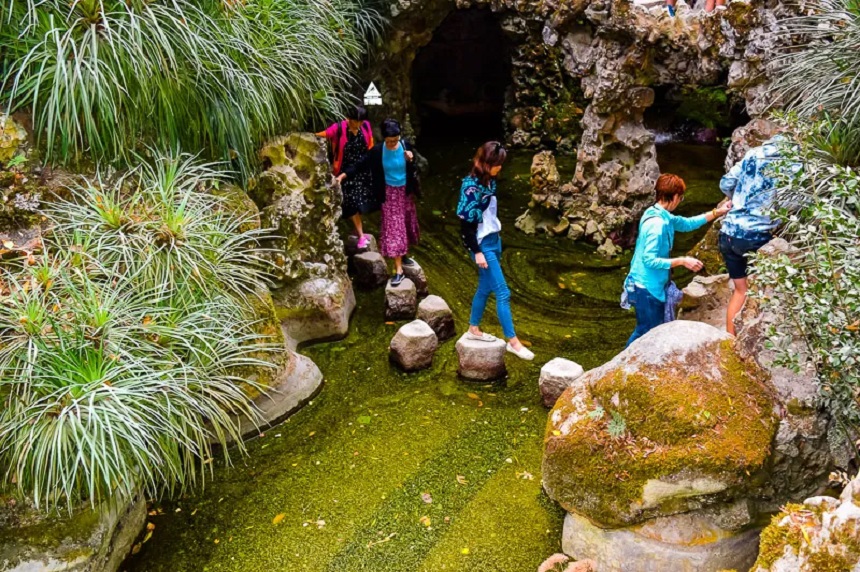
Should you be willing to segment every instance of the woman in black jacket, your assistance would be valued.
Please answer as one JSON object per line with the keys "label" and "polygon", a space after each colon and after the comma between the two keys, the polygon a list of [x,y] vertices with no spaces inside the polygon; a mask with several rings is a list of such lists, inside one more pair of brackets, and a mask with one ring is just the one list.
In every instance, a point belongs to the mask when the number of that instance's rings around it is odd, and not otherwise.
{"label": "woman in black jacket", "polygon": [[381,126],[384,143],[374,146],[361,163],[347,168],[338,177],[339,182],[367,170],[371,173],[372,185],[377,198],[382,205],[380,236],[379,242],[381,254],[385,257],[394,259],[395,273],[391,280],[393,286],[399,285],[404,277],[402,266],[414,264],[414,261],[407,256],[409,248],[420,240],[415,200],[419,191],[418,180],[413,160],[413,150],[410,144],[401,140],[401,128],[399,123],[392,119],[386,119]]}

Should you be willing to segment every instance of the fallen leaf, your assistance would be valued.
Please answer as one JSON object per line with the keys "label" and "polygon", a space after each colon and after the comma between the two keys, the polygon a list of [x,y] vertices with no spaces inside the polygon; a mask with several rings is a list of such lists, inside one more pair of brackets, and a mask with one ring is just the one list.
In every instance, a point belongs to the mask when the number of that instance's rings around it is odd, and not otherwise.
{"label": "fallen leaf", "polygon": [[156,526],[154,523],[149,522],[148,524],[147,522],[146,529],[149,531],[155,530]]}
{"label": "fallen leaf", "polygon": [[308,436],[311,437],[314,435],[315,435],[315,431],[311,431]]}
{"label": "fallen leaf", "polygon": [[479,396],[477,394],[473,393],[467,393],[467,397],[471,399],[478,400],[479,398]]}
{"label": "fallen leaf", "polygon": [[3,246],[8,249],[10,249],[14,247],[15,246],[13,241],[9,240],[5,240],[7,241],[3,241]]}
{"label": "fallen leaf", "polygon": [[320,529],[324,527],[326,523],[324,520],[320,519],[321,520],[317,520],[315,524],[317,525],[318,529]]}
{"label": "fallen leaf", "polygon": [[469,553],[469,548],[465,547],[461,549],[461,554],[468,555]]}
{"label": "fallen leaf", "polygon": [[220,540],[216,538],[215,540],[214,538],[214,544],[219,544]]}
{"label": "fallen leaf", "polygon": [[532,343],[529,341],[525,340],[521,340],[522,345],[528,348],[532,347]]}
{"label": "fallen leaf", "polygon": [[430,527],[431,523],[431,519],[427,516],[422,516],[419,520],[420,523],[426,527]]}
{"label": "fallen leaf", "polygon": [[560,436],[561,434],[562,433],[558,430],[553,430],[552,433],[555,436]]}
{"label": "fallen leaf", "polygon": [[533,480],[534,476],[530,473],[528,471],[524,471],[520,473],[516,473],[516,477],[525,480]]}
{"label": "fallen leaf", "polygon": [[466,478],[462,475],[457,475],[456,478],[457,483],[464,486],[468,484],[468,482]]}
{"label": "fallen leaf", "polygon": [[273,519],[271,524],[276,525],[283,521],[285,517],[285,513],[278,513]]}
{"label": "fallen leaf", "polygon": [[143,544],[138,543],[133,546],[131,553],[134,555],[138,554],[141,549],[142,545]]}
{"label": "fallen leaf", "polygon": [[371,417],[367,415],[362,415],[357,418],[358,423],[363,424],[369,424],[371,421]]}
{"label": "fallen leaf", "polygon": [[148,531],[142,541],[142,543],[146,543],[152,537],[153,533],[153,531],[149,530],[151,531]]}
{"label": "fallen leaf", "polygon": [[563,283],[558,283],[558,287],[561,289],[566,289],[566,285]]}
{"label": "fallen leaf", "polygon": [[433,501],[432,496],[428,493],[426,492],[421,494],[421,498],[423,502],[427,504],[431,504]]}
{"label": "fallen leaf", "polygon": [[389,322],[385,322],[385,325],[395,325],[395,322],[387,321]]}

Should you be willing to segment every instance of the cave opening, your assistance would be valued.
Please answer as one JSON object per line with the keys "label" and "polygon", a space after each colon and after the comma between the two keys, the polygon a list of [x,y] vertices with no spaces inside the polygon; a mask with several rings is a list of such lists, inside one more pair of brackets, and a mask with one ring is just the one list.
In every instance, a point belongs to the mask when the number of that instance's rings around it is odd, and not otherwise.
{"label": "cave opening", "polygon": [[726,90],[724,85],[688,87],[681,87],[672,85],[654,86],[655,103],[646,110],[644,118],[645,126],[654,133],[657,144],[678,143],[691,143],[716,144],[731,135],[735,128],[747,123],[749,119],[743,103],[735,100]]}
{"label": "cave opening", "polygon": [[460,139],[499,138],[503,136],[503,116],[506,94],[512,83],[512,43],[502,29],[498,15],[485,8],[473,8],[452,11],[435,31],[432,40],[417,53],[412,68],[412,98],[417,112],[422,138],[427,139],[456,137]]}

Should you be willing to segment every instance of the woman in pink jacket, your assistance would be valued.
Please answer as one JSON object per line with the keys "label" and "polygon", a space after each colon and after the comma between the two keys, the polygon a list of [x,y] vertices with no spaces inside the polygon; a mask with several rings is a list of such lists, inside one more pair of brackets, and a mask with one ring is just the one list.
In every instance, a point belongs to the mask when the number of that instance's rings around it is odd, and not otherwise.
{"label": "woman in pink jacket", "polygon": [[[371,127],[367,119],[367,112],[364,107],[356,106],[347,115],[346,119],[330,126],[316,135],[327,139],[331,145],[333,158],[333,172],[336,177],[346,169],[361,163],[374,144]],[[363,172],[342,182],[343,201],[342,206],[342,218],[352,220],[358,237],[358,248],[362,249],[368,246],[369,236],[364,235],[361,216],[379,210],[380,206],[373,191],[370,172]]]}

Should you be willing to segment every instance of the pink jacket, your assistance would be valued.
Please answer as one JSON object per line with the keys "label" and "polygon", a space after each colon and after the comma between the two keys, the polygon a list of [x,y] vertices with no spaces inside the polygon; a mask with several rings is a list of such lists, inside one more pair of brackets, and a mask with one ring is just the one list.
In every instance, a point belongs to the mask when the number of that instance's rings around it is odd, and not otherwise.
{"label": "pink jacket", "polygon": [[[333,171],[335,176],[340,175],[342,166],[344,149],[347,142],[348,124],[348,120],[344,120],[338,123],[334,123],[325,130],[325,136],[332,146],[333,152]],[[360,127],[360,131],[364,137],[368,149],[372,148],[374,144],[371,125],[368,121],[364,121]]]}

